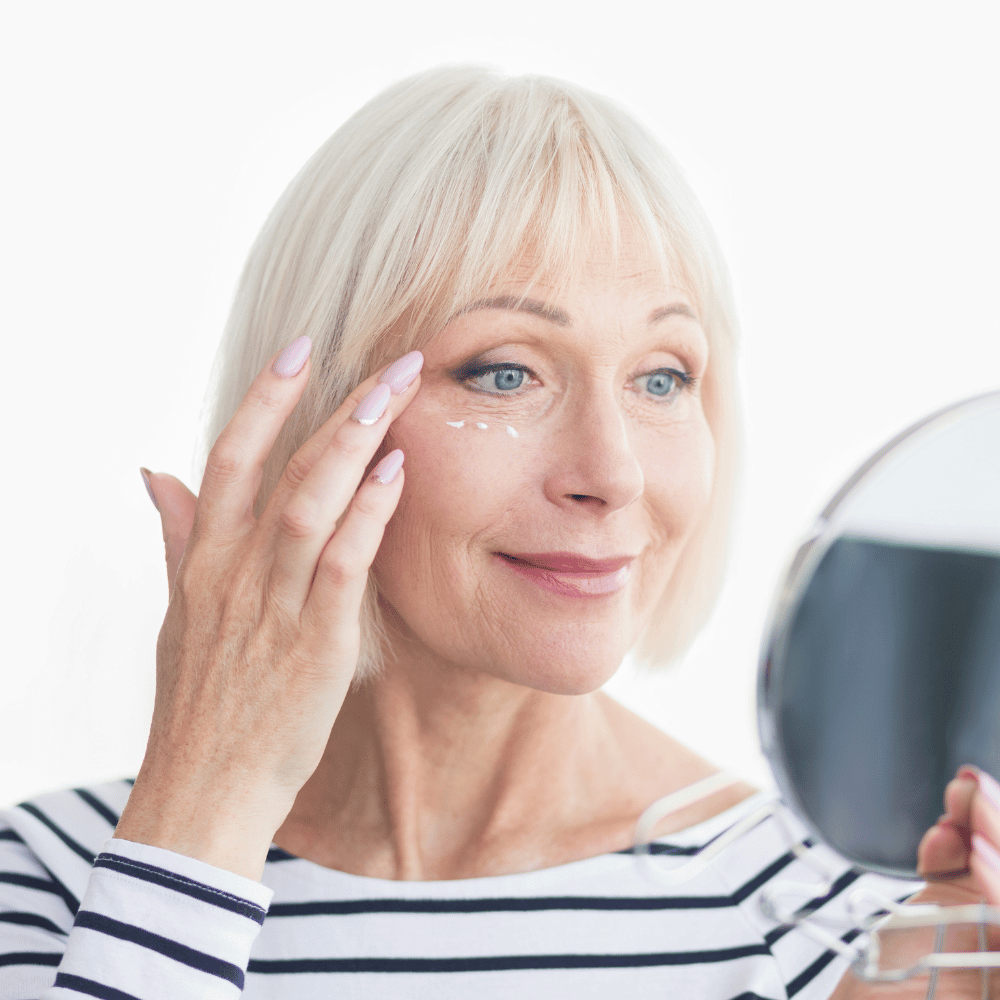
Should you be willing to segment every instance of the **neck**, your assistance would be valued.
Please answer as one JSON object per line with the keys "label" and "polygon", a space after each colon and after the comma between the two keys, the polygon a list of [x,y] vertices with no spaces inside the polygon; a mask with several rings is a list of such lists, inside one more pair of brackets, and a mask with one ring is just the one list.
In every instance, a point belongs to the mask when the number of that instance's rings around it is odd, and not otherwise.
{"label": "neck", "polygon": [[[404,647],[408,654],[388,657],[384,675],[347,695],[318,768],[300,792],[274,842],[294,854],[329,868],[370,877],[398,880],[448,880],[532,871],[630,847],[638,815],[653,801],[712,773],[717,769],[599,692],[579,695],[552,694],[516,684],[463,665],[443,664],[428,651]],[[750,786],[738,786],[670,815],[657,835],[701,821],[752,793]]]}
{"label": "neck", "polygon": [[[634,816],[609,816],[600,806],[626,766],[607,713],[610,700],[600,694],[565,696],[538,691],[485,674],[444,667],[428,659],[396,659],[382,677],[348,694],[318,769],[303,788],[275,840],[291,852],[333,868],[383,878],[413,880],[457,878],[537,869],[556,862],[553,853],[568,852],[565,861],[602,851],[608,820],[631,822]],[[593,850],[588,850],[588,838],[596,838]]]}

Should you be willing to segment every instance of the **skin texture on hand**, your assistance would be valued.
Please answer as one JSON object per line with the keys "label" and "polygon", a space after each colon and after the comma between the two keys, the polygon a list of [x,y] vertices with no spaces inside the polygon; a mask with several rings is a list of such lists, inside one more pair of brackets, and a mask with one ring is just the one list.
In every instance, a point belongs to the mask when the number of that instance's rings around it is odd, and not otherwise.
{"label": "skin texture on hand", "polygon": [[162,521],[171,598],[158,642],[156,699],[145,758],[115,836],[169,849],[252,878],[260,878],[271,838],[319,761],[356,667],[359,645],[359,610],[370,566],[401,491],[403,475],[361,481],[391,422],[414,397],[422,355],[409,358],[409,378],[389,386],[368,378],[292,458],[259,520],[252,515],[263,463],[304,388],[309,373],[308,348],[299,339],[262,371],[210,453],[200,496],[197,500],[173,477],[148,477]]}

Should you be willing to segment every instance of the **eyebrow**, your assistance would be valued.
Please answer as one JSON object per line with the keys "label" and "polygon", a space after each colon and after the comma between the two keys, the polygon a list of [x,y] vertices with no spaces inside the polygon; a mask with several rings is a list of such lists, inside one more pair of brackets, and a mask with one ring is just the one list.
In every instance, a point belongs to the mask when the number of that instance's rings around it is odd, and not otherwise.
{"label": "eyebrow", "polygon": [[[571,316],[563,310],[549,305],[538,300],[511,295],[503,295],[477,300],[456,313],[453,319],[472,311],[484,309],[496,309],[525,312],[539,317],[562,327],[572,326]],[[697,316],[686,303],[674,303],[652,311],[647,320],[647,325],[651,326],[673,315],[681,315],[697,320]]]}

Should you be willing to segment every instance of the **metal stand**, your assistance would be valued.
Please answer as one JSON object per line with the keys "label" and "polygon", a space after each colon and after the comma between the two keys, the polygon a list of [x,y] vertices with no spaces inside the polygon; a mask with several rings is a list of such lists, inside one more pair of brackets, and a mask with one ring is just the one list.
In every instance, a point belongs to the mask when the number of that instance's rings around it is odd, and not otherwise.
{"label": "metal stand", "polygon": [[[902,904],[866,888],[853,893],[847,900],[853,926],[863,931],[852,943],[845,943],[840,936],[821,926],[816,915],[801,912],[801,902],[828,894],[836,877],[786,825],[790,850],[818,876],[817,881],[799,882],[789,880],[773,883],[759,905],[766,916],[777,923],[790,925],[849,960],[853,974],[866,982],[897,982],[929,972],[926,1000],[935,1000],[939,969],[982,969],[982,1000],[989,999],[989,968],[1000,968],[1000,952],[986,952],[986,926],[1000,926],[1000,908],[985,903],[944,907],[933,904]],[[643,813],[636,826],[633,851],[648,878],[674,887],[701,873],[715,856],[753,827],[772,815],[781,820],[778,802],[770,802],[753,811],[678,868],[663,869],[649,849],[654,829],[663,818],[738,781],[737,777],[724,771],[655,801]],[[932,952],[906,968],[880,969],[881,931],[938,927]],[[977,924],[979,951],[951,953],[942,951],[948,926],[956,924]]]}

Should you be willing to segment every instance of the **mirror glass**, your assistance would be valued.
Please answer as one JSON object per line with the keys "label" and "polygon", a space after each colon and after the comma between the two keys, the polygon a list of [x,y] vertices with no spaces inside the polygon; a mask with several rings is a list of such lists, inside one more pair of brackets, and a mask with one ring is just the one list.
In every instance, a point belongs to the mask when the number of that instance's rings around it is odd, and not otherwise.
{"label": "mirror glass", "polygon": [[886,445],[854,475],[831,502],[796,555],[777,597],[762,649],[758,693],[760,736],[782,794],[816,835],[844,857],[865,869],[902,877],[915,876],[919,841],[943,812],[942,791],[959,766],[972,763],[1000,777],[1000,391],[957,404],[918,423]]}

